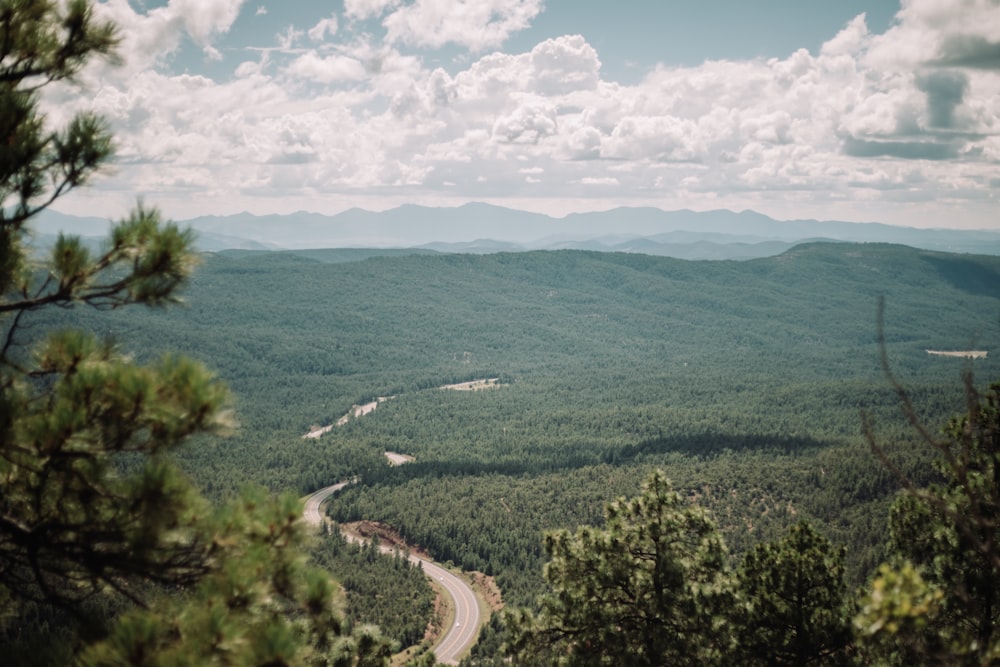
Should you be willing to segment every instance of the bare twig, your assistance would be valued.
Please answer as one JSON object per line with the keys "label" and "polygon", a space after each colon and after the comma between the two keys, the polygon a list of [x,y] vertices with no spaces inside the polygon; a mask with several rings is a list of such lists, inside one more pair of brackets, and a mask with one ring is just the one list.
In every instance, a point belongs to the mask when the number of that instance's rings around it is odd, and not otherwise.
{"label": "bare twig", "polygon": [[[967,407],[964,428],[949,441],[935,437],[920,418],[908,392],[892,371],[889,361],[884,326],[885,299],[881,297],[878,302],[877,333],[880,360],[883,372],[898,397],[903,414],[923,442],[933,448],[942,458],[942,472],[951,478],[968,505],[957,507],[932,489],[917,488],[912,479],[893,461],[876,437],[870,415],[863,411],[861,416],[864,435],[874,455],[901,484],[906,492],[919,499],[952,524],[959,533],[996,568],[1000,570],[1000,546],[997,539],[997,519],[995,515],[1000,505],[1000,488],[998,484],[998,452],[991,448],[987,451],[978,451],[990,444],[982,441],[990,439],[989,426],[983,419],[982,395],[975,387],[973,372],[969,369],[962,375]],[[979,468],[991,467],[993,485],[982,488],[977,487],[972,477],[987,471]]]}

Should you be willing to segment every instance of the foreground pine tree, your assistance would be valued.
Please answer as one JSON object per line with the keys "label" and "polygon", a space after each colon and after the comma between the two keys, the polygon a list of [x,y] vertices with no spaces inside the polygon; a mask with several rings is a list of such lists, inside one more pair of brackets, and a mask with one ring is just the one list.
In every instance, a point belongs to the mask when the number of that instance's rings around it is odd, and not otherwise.
{"label": "foreground pine tree", "polygon": [[994,665],[1000,663],[1000,382],[981,392],[975,389],[970,375],[966,380],[967,412],[948,423],[940,436],[927,430],[916,420],[907,395],[894,380],[905,410],[926,444],[937,452],[936,468],[941,481],[924,488],[917,487],[898,470],[872,438],[874,450],[902,481],[905,489],[892,508],[890,519],[890,562],[882,566],[872,585],[856,623],[861,639],[876,664]]}
{"label": "foreground pine tree", "polygon": [[730,641],[725,620],[735,598],[725,569],[726,549],[713,521],[704,510],[678,495],[661,471],[651,475],[638,498],[614,501],[606,508],[607,526],[603,529],[583,527],[574,532],[559,531],[546,535],[545,547],[550,559],[544,574],[552,592],[543,597],[537,614],[524,610],[512,612],[506,619],[515,639],[509,648],[517,664],[614,665],[701,665],[726,664]]}
{"label": "foreground pine tree", "polygon": [[[112,139],[102,119],[84,112],[63,128],[51,129],[39,107],[40,90],[56,81],[70,80],[93,57],[115,58],[116,27],[95,20],[89,1],[0,0],[0,191],[0,611],[0,631],[6,645],[44,646],[44,650],[7,654],[3,660],[65,663],[72,657],[87,665],[185,665],[215,662],[235,665],[384,664],[388,648],[378,635],[367,630],[345,637],[331,606],[333,587],[322,572],[307,568],[299,548],[304,539],[297,500],[250,493],[224,509],[212,508],[177,470],[169,455],[193,435],[226,429],[227,392],[202,365],[171,354],[148,366],[138,365],[118,353],[114,347],[80,331],[57,331],[43,337],[31,320],[38,311],[55,307],[119,308],[133,305],[162,306],[173,301],[195,265],[191,233],[162,222],[156,210],[141,207],[113,228],[103,250],[92,252],[77,238],[62,235],[42,262],[25,247],[32,219],[59,197],[85,183],[112,155]],[[110,609],[126,609],[109,629],[98,620]]]}
{"label": "foreground pine tree", "polygon": [[845,549],[835,547],[805,521],[791,527],[785,537],[776,542],[759,544],[745,554],[735,574],[740,603],[734,609],[732,626],[736,641],[731,664],[765,667],[769,666],[840,665],[852,664],[851,648],[853,641],[851,621],[854,605],[844,579]]}

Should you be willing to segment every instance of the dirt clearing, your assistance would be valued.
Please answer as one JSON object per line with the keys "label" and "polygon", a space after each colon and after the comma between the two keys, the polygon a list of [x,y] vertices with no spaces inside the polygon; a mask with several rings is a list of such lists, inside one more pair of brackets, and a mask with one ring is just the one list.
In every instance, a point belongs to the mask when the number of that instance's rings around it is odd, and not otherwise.
{"label": "dirt clearing", "polygon": [[439,389],[463,391],[474,391],[484,389],[493,388],[499,386],[499,378],[487,378],[454,384],[441,386]]}
{"label": "dirt clearing", "polygon": [[988,355],[988,351],[979,350],[961,351],[951,351],[925,350],[928,354],[936,356],[956,357],[974,359],[985,359]]}

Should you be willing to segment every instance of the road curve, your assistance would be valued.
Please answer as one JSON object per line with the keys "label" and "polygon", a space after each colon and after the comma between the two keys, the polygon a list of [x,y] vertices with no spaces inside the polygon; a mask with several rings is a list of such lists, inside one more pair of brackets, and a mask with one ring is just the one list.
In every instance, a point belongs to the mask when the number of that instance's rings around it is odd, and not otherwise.
{"label": "road curve", "polygon": [[[460,656],[476,642],[481,619],[479,605],[473,590],[465,581],[444,568],[426,559],[410,554],[408,560],[421,566],[424,572],[441,586],[452,598],[455,611],[454,625],[447,630],[434,648],[437,661],[443,664],[458,664]],[[321,506],[331,495],[349,485],[351,481],[345,481],[322,488],[306,497],[303,518],[308,524],[319,527],[323,521]],[[390,551],[391,547],[383,547],[384,551]]]}
{"label": "road curve", "polygon": [[322,513],[320,511],[321,505],[333,494],[351,484],[351,481],[344,481],[320,489],[307,496],[304,500],[303,518],[308,524],[319,527],[323,521]]}

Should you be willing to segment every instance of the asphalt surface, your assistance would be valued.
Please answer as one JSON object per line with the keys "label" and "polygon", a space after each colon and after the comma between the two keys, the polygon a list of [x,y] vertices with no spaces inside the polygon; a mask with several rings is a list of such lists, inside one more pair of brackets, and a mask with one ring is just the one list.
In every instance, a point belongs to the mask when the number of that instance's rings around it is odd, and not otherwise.
{"label": "asphalt surface", "polygon": [[[426,575],[438,583],[452,597],[455,614],[452,627],[448,628],[434,648],[437,661],[444,664],[458,664],[460,656],[475,643],[481,621],[479,604],[471,587],[463,580],[449,571],[430,561],[411,554],[408,560],[421,566]],[[323,522],[323,516],[320,510],[323,503],[332,495],[350,484],[350,481],[345,481],[322,488],[306,497],[303,518],[308,524],[319,527]],[[383,546],[383,551],[390,551],[391,547]]]}
{"label": "asphalt surface", "polygon": [[308,524],[319,527],[323,522],[323,517],[320,509],[322,504],[333,494],[349,485],[351,481],[344,481],[319,489],[305,498],[305,503],[303,513],[304,519]]}

